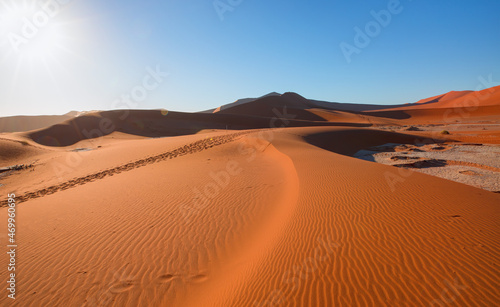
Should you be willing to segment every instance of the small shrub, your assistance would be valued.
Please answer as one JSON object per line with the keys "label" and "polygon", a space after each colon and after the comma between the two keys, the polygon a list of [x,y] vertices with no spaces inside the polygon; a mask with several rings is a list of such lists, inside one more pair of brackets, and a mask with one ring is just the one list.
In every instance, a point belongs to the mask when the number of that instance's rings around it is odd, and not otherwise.
{"label": "small shrub", "polygon": [[450,133],[450,132],[446,130],[442,130],[444,131],[441,131],[441,134],[445,135],[449,135]]}
{"label": "small shrub", "polygon": [[24,140],[19,142],[21,143],[21,144],[25,146],[29,145],[30,144],[26,141]]}

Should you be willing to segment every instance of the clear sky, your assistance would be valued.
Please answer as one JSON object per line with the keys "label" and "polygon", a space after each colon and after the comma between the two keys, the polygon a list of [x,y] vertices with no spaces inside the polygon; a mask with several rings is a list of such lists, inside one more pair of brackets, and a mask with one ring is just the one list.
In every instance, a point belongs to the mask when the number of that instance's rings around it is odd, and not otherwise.
{"label": "clear sky", "polygon": [[125,107],[148,109],[162,108],[180,111],[197,111],[211,108],[245,97],[257,97],[273,91],[279,92],[294,91],[308,98],[330,101],[385,104],[406,103],[454,90],[485,88],[477,79],[482,76],[490,86],[500,85],[500,0],[374,0],[370,1],[336,0],[297,1],[289,0],[111,0],[51,0],[44,8],[44,1],[0,0],[0,116],[23,114],[60,114],[73,110],[104,110]]}

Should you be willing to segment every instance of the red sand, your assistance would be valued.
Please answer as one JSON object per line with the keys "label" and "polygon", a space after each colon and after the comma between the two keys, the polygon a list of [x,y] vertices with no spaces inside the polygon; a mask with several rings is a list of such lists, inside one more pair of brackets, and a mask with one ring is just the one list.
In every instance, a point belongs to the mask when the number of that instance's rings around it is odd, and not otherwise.
{"label": "red sand", "polygon": [[[1,306],[394,306],[496,306],[499,302],[499,241],[500,195],[428,175],[356,159],[349,156],[361,149],[387,143],[412,143],[427,138],[477,140],[482,138],[462,134],[438,135],[427,132],[389,132],[373,128],[411,123],[446,123],[444,109],[425,104],[419,108],[361,113],[313,108],[299,97],[285,94],[238,105],[212,114],[191,114],[171,112],[165,117],[160,111],[133,111],[122,121],[120,111],[89,114],[52,127],[26,132],[0,135],[0,167],[33,162],[34,166],[0,179],[0,203],[5,206],[5,194],[15,192],[18,203],[18,297],[14,303],[2,294],[0,301]],[[488,103],[468,113],[467,121],[499,120],[500,110],[498,104]],[[293,118],[273,121],[274,109],[283,113],[284,106]],[[7,209],[0,209],[0,229],[5,237]],[[1,257],[0,264],[1,279],[6,279],[7,257]],[[103,121],[115,131],[98,128]],[[95,138],[86,139],[85,133],[94,130]],[[498,137],[498,132],[487,131],[482,134]],[[456,101],[472,94],[467,94],[448,101]],[[446,106],[457,107],[456,103],[446,102]]]}

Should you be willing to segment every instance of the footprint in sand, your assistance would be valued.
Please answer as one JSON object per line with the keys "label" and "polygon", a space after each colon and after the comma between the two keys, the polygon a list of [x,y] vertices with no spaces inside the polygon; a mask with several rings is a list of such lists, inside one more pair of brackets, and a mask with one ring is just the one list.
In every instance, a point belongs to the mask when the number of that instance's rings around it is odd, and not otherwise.
{"label": "footprint in sand", "polygon": [[118,293],[122,293],[128,291],[134,287],[134,282],[131,280],[126,280],[128,281],[123,281],[113,284],[109,289],[110,292],[113,293],[117,294]]}
{"label": "footprint in sand", "polygon": [[166,274],[162,275],[158,278],[160,283],[167,283],[173,280],[174,278],[175,280],[175,276],[171,274]]}

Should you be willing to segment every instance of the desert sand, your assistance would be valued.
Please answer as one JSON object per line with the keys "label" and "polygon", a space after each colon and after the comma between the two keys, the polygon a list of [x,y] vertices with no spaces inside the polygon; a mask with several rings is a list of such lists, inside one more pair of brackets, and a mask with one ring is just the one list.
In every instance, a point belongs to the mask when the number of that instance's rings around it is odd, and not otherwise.
{"label": "desert sand", "polygon": [[364,160],[377,162],[398,167],[409,168],[428,174],[459,182],[497,193],[500,192],[500,153],[500,145],[470,144],[472,143],[452,144],[440,143],[438,144],[412,145],[402,144],[386,144],[357,152],[354,156]]}
{"label": "desert sand", "polygon": [[[7,193],[15,193],[17,206],[17,299],[13,301],[1,294],[1,306],[499,306],[500,194],[409,169],[354,158],[356,152],[385,144],[461,144],[465,142],[500,145],[500,104],[498,87],[482,91],[445,94],[405,106],[355,107],[308,100],[294,93],[265,96],[217,108],[211,113],[124,110],[88,113],[44,128],[0,134],[0,167],[23,166],[0,172],[0,226],[3,243],[7,240]],[[7,257],[0,257],[1,280],[7,280]],[[467,96],[478,97],[474,105],[464,103]]]}

